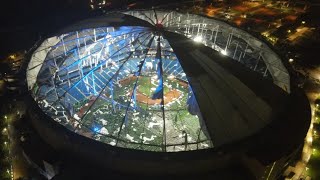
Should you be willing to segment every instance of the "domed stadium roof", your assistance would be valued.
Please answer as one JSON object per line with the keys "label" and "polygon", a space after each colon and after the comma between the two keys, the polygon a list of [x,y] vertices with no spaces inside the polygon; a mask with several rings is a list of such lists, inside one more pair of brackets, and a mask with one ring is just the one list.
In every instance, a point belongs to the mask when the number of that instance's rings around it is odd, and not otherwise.
{"label": "domed stadium roof", "polygon": [[279,57],[269,49],[267,45],[241,30],[219,21],[196,15],[159,11],[131,11],[122,13],[111,13],[99,18],[88,19],[66,28],[59,33],[45,40],[33,54],[27,70],[28,86],[34,98],[45,113],[70,130],[79,134],[113,146],[138,150],[170,152],[196,150],[216,147],[251,135],[271,122],[274,117],[274,109],[281,105],[286,95],[285,91],[290,92],[289,76]]}

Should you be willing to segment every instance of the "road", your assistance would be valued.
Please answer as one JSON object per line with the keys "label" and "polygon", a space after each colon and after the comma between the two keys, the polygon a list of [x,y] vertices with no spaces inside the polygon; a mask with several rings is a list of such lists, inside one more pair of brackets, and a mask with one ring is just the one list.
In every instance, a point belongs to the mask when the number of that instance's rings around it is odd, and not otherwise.
{"label": "road", "polygon": [[[9,151],[11,162],[13,179],[17,179],[20,177],[28,177],[28,171],[29,166],[26,161],[22,154],[22,150],[19,145],[19,137],[13,125],[14,122],[23,114],[25,110],[25,106],[23,102],[24,101],[20,101],[16,100],[12,97],[10,97],[10,102],[8,96],[8,94],[0,94],[0,98],[1,104],[2,102],[4,106],[2,106],[0,111],[4,113],[3,116],[5,116],[6,122],[8,123],[8,127],[7,129],[9,137]],[[5,82],[2,80],[0,80],[0,92],[5,92],[4,87],[5,89]]]}
{"label": "road", "polygon": [[[295,174],[292,178],[292,180],[300,180],[301,178],[306,179],[308,178],[310,167],[308,167],[308,163],[310,159],[310,158],[314,152],[312,145],[315,130],[313,128],[313,124],[316,120],[315,109],[316,108],[314,103],[317,97],[318,99],[320,95],[320,66],[319,68],[313,69],[305,69],[302,71],[298,71],[309,78],[307,80],[309,84],[312,84],[312,86],[305,86],[304,89],[309,100],[311,108],[312,116],[312,117],[309,129],[305,139],[303,150],[301,155],[301,159],[296,163],[294,167],[288,167],[284,174],[285,175],[287,176],[290,172],[294,172]],[[313,170],[316,171],[318,170]]]}
{"label": "road", "polygon": [[292,33],[292,34],[288,36],[288,40],[293,41],[294,41],[300,37],[301,37],[306,33],[310,32],[311,31],[309,27],[298,27],[295,33]]}

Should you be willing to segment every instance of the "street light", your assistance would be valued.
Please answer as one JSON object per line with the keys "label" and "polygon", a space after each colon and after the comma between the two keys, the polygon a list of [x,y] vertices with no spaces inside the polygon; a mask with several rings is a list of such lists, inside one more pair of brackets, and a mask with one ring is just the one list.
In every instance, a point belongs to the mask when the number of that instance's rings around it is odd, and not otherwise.
{"label": "street light", "polygon": [[291,63],[295,60],[291,58],[290,58],[289,61],[289,63]]}

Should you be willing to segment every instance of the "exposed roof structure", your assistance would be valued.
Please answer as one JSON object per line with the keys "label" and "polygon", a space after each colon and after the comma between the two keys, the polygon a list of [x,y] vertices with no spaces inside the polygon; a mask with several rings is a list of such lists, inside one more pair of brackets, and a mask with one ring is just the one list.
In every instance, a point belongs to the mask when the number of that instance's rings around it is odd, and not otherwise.
{"label": "exposed roof structure", "polygon": [[56,35],[45,40],[33,54],[27,72],[28,87],[32,92],[34,98],[45,113],[70,130],[82,135],[113,146],[148,151],[160,151],[164,152],[187,151],[217,147],[250,136],[267,125],[273,120],[278,108],[283,106],[290,89],[290,81],[288,73],[278,56],[265,44],[243,31],[219,21],[196,15],[159,11],[131,11],[122,13],[112,13],[100,18],[86,20],[66,28]]}

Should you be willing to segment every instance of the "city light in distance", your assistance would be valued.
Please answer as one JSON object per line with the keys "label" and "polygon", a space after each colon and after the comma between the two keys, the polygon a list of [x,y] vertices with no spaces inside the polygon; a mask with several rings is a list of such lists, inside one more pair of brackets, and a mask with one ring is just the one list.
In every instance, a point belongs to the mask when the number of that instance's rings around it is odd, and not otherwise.
{"label": "city light in distance", "polygon": [[15,59],[15,55],[14,54],[9,56],[11,59]]}

